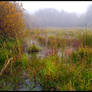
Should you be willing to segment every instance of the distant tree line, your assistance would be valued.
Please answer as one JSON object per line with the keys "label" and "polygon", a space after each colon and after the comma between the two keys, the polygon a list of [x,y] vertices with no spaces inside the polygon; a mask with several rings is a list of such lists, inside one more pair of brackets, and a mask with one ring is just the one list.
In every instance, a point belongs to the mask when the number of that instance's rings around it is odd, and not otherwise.
{"label": "distant tree line", "polygon": [[33,14],[30,13],[26,11],[24,11],[24,17],[25,23],[27,28],[42,27],[85,27],[86,25],[91,28],[92,26],[92,5],[90,5],[87,9],[87,10],[83,15],[82,13],[79,17],[76,13],[69,13],[65,11],[60,11],[60,12],[55,9],[51,8],[43,9],[37,11]]}

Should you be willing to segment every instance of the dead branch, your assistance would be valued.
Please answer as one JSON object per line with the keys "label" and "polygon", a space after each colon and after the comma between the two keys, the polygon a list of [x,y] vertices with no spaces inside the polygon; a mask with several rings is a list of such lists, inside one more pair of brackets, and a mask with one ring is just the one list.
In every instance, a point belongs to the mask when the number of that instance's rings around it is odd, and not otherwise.
{"label": "dead branch", "polygon": [[0,77],[6,69],[10,63],[11,60],[13,60],[13,58],[10,58],[7,62],[2,69],[0,73]]}

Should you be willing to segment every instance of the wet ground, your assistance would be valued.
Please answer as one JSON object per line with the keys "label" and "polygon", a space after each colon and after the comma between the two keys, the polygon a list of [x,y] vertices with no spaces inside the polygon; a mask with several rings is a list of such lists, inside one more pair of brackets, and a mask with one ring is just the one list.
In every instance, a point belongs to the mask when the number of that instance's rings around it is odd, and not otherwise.
{"label": "wet ground", "polygon": [[23,78],[23,84],[19,84],[18,88],[15,90],[20,91],[41,91],[42,89],[41,85],[37,82],[35,83],[34,81],[30,80],[26,73],[24,71]]}

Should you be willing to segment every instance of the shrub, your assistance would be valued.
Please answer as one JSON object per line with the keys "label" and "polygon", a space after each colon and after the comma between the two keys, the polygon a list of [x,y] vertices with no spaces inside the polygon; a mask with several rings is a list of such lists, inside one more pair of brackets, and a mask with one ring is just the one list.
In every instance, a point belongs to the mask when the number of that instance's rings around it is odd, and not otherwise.
{"label": "shrub", "polygon": [[22,36],[23,35],[24,27],[24,23],[23,16],[22,12],[23,14],[22,8],[18,3],[6,2],[2,1],[4,2],[0,2],[0,8],[1,12],[0,19],[1,23],[0,21],[0,35],[1,37],[5,37],[5,39],[8,38],[12,37],[13,38],[18,38]]}

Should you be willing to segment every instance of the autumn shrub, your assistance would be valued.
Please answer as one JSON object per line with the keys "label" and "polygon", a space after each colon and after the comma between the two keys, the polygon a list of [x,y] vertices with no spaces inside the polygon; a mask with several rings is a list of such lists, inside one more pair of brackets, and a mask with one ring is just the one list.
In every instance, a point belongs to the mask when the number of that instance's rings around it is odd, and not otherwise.
{"label": "autumn shrub", "polygon": [[1,3],[0,1],[0,12],[1,10],[0,19],[0,50],[1,56],[0,54],[1,58],[0,56],[1,61],[0,62],[4,62],[3,63],[8,60],[8,59],[12,57],[16,58],[16,60],[20,59],[17,57],[21,56],[22,52],[21,46],[23,34],[24,34],[25,26],[24,27],[23,13],[22,9],[24,9],[17,3],[7,1],[6,3],[6,1],[2,1]]}
{"label": "autumn shrub", "polygon": [[2,2],[0,2],[0,12],[1,10],[0,18],[0,22],[1,20],[0,25],[0,36],[7,38],[10,37],[18,39],[16,38],[21,37],[24,30],[24,26],[25,28],[24,23],[22,12],[22,8],[18,3],[14,3],[7,1],[8,2],[4,1]]}

